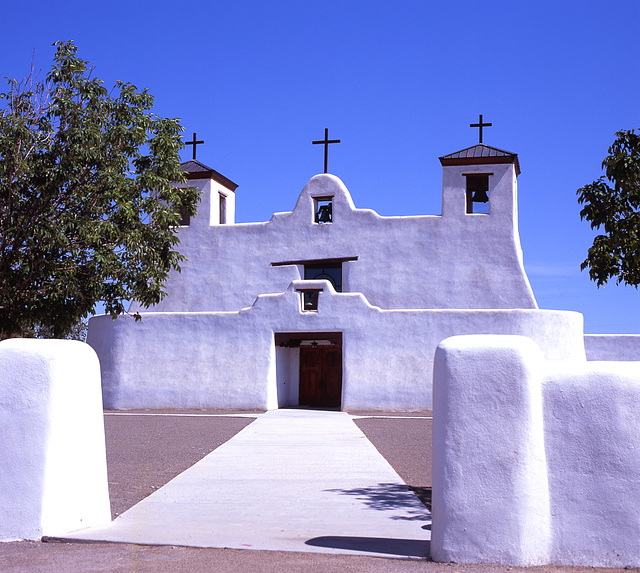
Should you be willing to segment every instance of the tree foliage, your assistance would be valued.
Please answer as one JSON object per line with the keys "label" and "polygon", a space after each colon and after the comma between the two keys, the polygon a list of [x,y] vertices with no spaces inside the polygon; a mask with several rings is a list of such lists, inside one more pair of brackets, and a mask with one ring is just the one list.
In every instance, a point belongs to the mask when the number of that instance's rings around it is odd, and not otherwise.
{"label": "tree foliage", "polygon": [[88,320],[78,320],[68,331],[63,334],[55,334],[52,328],[43,326],[39,324],[24,326],[20,330],[19,334],[21,337],[42,339],[61,338],[68,340],[76,340],[85,342],[88,334]]}
{"label": "tree foliage", "polygon": [[194,216],[199,196],[195,188],[176,188],[174,183],[184,183],[178,152],[182,146],[180,121],[152,114],[153,96],[127,83],[118,82],[110,92],[94,77],[88,63],[78,58],[72,42],[56,43],[54,63],[45,80],[39,80],[32,72],[24,81],[9,80],[8,90],[0,95],[0,339],[37,326],[59,336],[68,333],[80,319],[95,311],[96,302],[103,301],[106,312],[115,317],[125,311],[125,301],[136,300],[148,307],[164,298],[163,284],[172,268],[178,270],[182,256],[176,251],[180,212]]}
{"label": "tree foliage", "polygon": [[605,174],[596,181],[577,190],[579,203],[584,205],[580,213],[581,218],[589,221],[593,229],[601,229],[605,232],[595,237],[593,244],[588,251],[588,257],[581,265],[582,270],[588,268],[590,277],[600,287],[613,277],[617,277],[617,283],[624,283],[637,287],[640,282],[640,135],[631,130],[616,132],[616,139],[609,149],[608,154],[602,164]]}

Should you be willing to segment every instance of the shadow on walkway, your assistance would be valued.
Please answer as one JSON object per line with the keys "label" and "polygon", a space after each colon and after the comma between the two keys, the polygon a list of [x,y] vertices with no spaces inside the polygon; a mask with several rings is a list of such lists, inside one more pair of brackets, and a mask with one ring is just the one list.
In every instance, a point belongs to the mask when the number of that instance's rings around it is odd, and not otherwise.
{"label": "shadow on walkway", "polygon": [[305,542],[307,545],[319,547],[331,548],[355,551],[411,557],[427,559],[430,553],[430,542],[425,540],[399,539],[368,537],[344,536],[324,536],[311,539]]}
{"label": "shadow on walkway", "polygon": [[[406,511],[407,516],[394,516],[390,519],[403,520],[421,520],[430,521],[431,517],[429,511],[425,508],[416,504],[414,495],[410,493],[413,489],[403,484],[393,483],[380,483],[375,486],[346,489],[328,489],[327,491],[339,493],[345,495],[355,496],[359,500],[369,507],[381,511],[402,509]],[[421,496],[416,493],[417,497],[422,501]],[[426,489],[424,488],[414,488],[417,489]]]}

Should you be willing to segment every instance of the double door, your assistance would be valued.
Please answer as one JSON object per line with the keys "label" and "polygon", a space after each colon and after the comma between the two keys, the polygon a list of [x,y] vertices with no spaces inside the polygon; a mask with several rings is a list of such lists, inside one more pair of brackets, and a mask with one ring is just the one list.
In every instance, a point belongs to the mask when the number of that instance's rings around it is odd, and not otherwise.
{"label": "double door", "polygon": [[299,404],[312,407],[331,408],[341,408],[342,383],[342,351],[340,346],[322,346],[300,345],[300,365]]}

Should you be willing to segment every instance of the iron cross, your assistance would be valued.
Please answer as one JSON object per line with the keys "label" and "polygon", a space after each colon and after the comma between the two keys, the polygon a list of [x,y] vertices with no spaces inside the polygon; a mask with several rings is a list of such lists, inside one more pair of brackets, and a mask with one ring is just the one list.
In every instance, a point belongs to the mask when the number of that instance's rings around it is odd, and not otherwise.
{"label": "iron cross", "polygon": [[470,124],[470,127],[478,127],[479,129],[479,143],[483,143],[483,127],[493,126],[492,125],[492,123],[483,123],[483,115],[479,113],[479,122],[475,124]]}
{"label": "iron cross", "polygon": [[196,157],[196,146],[199,144],[203,144],[204,142],[203,140],[197,141],[196,138],[196,134],[194,131],[193,135],[193,139],[194,140],[185,142],[185,146],[188,145],[193,145],[193,158],[195,161]]}
{"label": "iron cross", "polygon": [[328,145],[335,143],[340,143],[340,140],[328,140],[328,128],[325,128],[325,136],[324,140],[316,141],[312,141],[312,144],[324,144],[324,173],[327,173],[328,163]]}

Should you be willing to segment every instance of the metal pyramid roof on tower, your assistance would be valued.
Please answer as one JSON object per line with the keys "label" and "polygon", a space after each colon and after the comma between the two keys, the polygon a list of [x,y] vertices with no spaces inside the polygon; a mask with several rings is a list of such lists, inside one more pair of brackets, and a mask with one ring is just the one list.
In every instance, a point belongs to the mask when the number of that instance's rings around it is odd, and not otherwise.
{"label": "metal pyramid roof on tower", "polygon": [[439,160],[443,166],[458,165],[497,164],[511,163],[515,163],[516,175],[520,175],[520,168],[517,154],[480,143],[456,152],[440,157]]}
{"label": "metal pyramid roof on tower", "polygon": [[212,179],[229,189],[233,191],[239,186],[212,168],[195,159],[193,159],[188,161],[181,163],[181,168],[188,180],[205,179]]}

